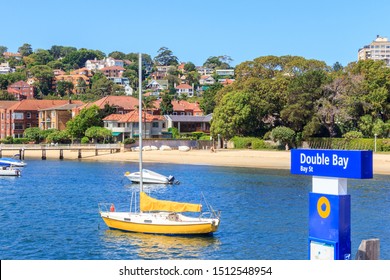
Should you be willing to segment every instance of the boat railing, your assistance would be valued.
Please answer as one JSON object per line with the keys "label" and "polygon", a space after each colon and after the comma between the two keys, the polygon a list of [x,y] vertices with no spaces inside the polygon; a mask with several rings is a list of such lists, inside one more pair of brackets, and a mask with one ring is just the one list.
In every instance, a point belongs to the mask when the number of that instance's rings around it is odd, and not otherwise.
{"label": "boat railing", "polygon": [[110,206],[111,208],[112,203],[98,203],[98,205],[99,213],[104,212],[109,212],[110,210]]}

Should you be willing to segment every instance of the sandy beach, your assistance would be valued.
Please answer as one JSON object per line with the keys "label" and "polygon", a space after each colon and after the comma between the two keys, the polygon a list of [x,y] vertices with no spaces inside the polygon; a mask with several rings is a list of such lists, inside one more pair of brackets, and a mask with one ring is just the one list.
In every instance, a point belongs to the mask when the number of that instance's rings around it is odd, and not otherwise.
{"label": "sandy beach", "polygon": [[[290,169],[290,151],[271,151],[249,150],[222,149],[212,153],[210,150],[192,150],[185,152],[176,150],[166,151],[147,151],[143,152],[143,161],[146,162],[180,164],[211,165],[218,166],[250,167],[253,168]],[[88,152],[82,151],[82,161],[101,161],[138,162],[139,156],[139,152],[133,152],[129,151],[117,153],[111,153],[108,151],[101,151],[97,157],[94,152]],[[390,153],[375,153],[373,157],[374,161],[374,174],[390,174]],[[25,155],[25,160],[32,159],[41,158],[43,152],[26,150]],[[78,160],[78,153],[75,151],[68,151],[64,150],[63,155],[65,160]],[[59,159],[59,151],[55,150],[47,150],[46,155],[47,159]],[[15,153],[3,150],[2,157],[11,156]]]}

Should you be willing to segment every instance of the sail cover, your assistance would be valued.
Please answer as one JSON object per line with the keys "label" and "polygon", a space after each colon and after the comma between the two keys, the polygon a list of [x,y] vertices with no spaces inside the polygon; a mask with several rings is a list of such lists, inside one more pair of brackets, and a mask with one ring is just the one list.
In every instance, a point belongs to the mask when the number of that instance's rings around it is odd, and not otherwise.
{"label": "sail cover", "polygon": [[140,194],[140,210],[143,211],[156,211],[179,212],[200,212],[201,210],[201,204],[182,203],[178,202],[169,201],[163,200],[159,200],[149,197],[146,193],[142,192]]}

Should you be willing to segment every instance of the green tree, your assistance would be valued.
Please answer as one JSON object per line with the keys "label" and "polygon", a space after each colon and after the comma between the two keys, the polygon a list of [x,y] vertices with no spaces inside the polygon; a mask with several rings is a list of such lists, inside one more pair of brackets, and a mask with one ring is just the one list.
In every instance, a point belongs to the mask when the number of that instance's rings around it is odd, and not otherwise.
{"label": "green tree", "polygon": [[43,139],[41,133],[41,129],[38,127],[29,127],[31,128],[26,128],[24,131],[24,137],[27,138],[31,139],[33,141],[37,144]]}
{"label": "green tree", "polygon": [[69,81],[58,81],[56,86],[57,92],[58,95],[62,97],[66,96],[66,95],[70,98],[71,95],[74,87],[73,83]]}
{"label": "green tree", "polygon": [[109,52],[108,57],[111,57],[115,59],[124,60],[126,58],[126,54],[122,52],[118,51],[114,51],[110,53]]}
{"label": "green tree", "polygon": [[33,65],[45,65],[54,60],[54,58],[50,53],[49,51],[41,49],[37,49],[35,52],[28,56],[34,61]]}
{"label": "green tree", "polygon": [[72,141],[72,143],[74,139],[78,139],[82,138],[85,134],[85,131],[89,128],[93,126],[102,126],[102,122],[103,123],[101,118],[99,118],[100,110],[98,106],[94,105],[90,107],[82,109],[78,115],[72,119],[67,122],[66,126],[70,136],[71,136]]}
{"label": "green tree", "polygon": [[162,116],[163,115],[169,115],[173,113],[173,107],[172,102],[173,98],[171,94],[164,94],[162,98],[162,100],[160,104],[160,108]]}
{"label": "green tree", "polygon": [[13,101],[11,100],[16,100],[15,96],[14,95],[9,93],[6,91],[4,91],[0,90],[0,100],[8,100]]}
{"label": "green tree", "polygon": [[96,58],[99,59],[103,59],[105,56],[103,52],[96,50],[81,49],[79,50],[70,52],[64,57],[62,61],[64,64],[68,64],[72,68],[80,68],[84,67],[87,60],[92,60]]}
{"label": "green tree", "polygon": [[287,127],[281,126],[274,128],[271,133],[271,138],[275,141],[279,141],[281,144],[291,146],[294,142],[295,136],[295,132],[291,129]]}
{"label": "green tree", "polygon": [[187,62],[184,66],[184,70],[187,72],[196,71],[196,67],[194,63],[190,62]]}
{"label": "green tree", "polygon": [[52,131],[46,138],[46,142],[49,143],[61,143],[63,144],[70,143],[70,135],[69,135],[67,130],[63,130],[61,131],[55,130],[57,131]]}
{"label": "green tree", "polygon": [[94,75],[94,78],[92,79],[91,92],[95,95],[103,97],[103,96],[112,95],[114,91],[114,83],[110,80],[100,73],[99,75]]}
{"label": "green tree", "polygon": [[2,57],[4,52],[7,52],[8,48],[5,46],[0,46],[0,57]]}
{"label": "green tree", "polygon": [[223,86],[219,83],[215,83],[217,84],[212,85],[203,92],[202,98],[200,101],[200,107],[204,113],[205,114],[209,114],[213,112],[216,105],[216,100],[217,92],[223,88]]}
{"label": "green tree", "polygon": [[38,66],[33,66],[30,70],[31,75],[32,75],[39,80],[38,81],[35,85],[38,89],[38,91],[44,95],[48,95],[52,88],[52,80],[54,76],[53,72],[51,68],[45,65],[36,65]]}
{"label": "green tree", "polygon": [[291,81],[287,90],[287,105],[282,109],[281,114],[282,119],[286,125],[295,131],[302,132],[305,126],[314,114],[315,104],[316,101],[323,97],[323,91],[322,87],[328,80],[327,75],[322,71],[315,70],[313,71],[305,72],[295,77]]}
{"label": "green tree", "polygon": [[228,56],[224,55],[220,56],[212,56],[207,59],[204,63],[203,66],[208,68],[217,69],[229,69],[231,68],[230,64],[233,60]]}
{"label": "green tree", "polygon": [[244,136],[247,132],[251,130],[250,126],[252,125],[251,118],[255,115],[251,101],[251,95],[246,92],[230,92],[223,97],[219,106],[215,108],[211,125],[211,133],[215,138],[219,133],[223,138],[230,139],[234,136]]}
{"label": "green tree", "polygon": [[19,53],[23,56],[28,56],[33,53],[33,51],[31,45],[27,43],[24,44],[18,48],[18,53]]}
{"label": "green tree", "polygon": [[110,137],[111,135],[111,130],[105,129],[107,128],[96,126],[95,126],[88,128],[85,132],[85,137],[86,135],[89,139],[93,139],[93,141],[94,143],[100,141],[98,140],[103,140],[103,144],[106,140],[106,139]]}
{"label": "green tree", "polygon": [[174,53],[166,47],[162,47],[158,50],[158,54],[154,59],[154,61],[159,65],[166,65],[164,66],[173,65],[178,65],[178,58],[172,54]]}
{"label": "green tree", "polygon": [[49,51],[50,53],[54,58],[55,59],[59,59],[64,57],[70,53],[78,50],[76,49],[78,48],[72,47],[61,46],[53,45],[50,49]]}

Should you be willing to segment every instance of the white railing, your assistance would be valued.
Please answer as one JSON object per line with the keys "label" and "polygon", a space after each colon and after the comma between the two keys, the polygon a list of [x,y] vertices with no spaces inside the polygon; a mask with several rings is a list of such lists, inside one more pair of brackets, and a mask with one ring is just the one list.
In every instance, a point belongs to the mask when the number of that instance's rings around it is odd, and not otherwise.
{"label": "white railing", "polygon": [[64,149],[77,149],[75,148],[84,149],[82,148],[92,149],[96,148],[97,149],[119,149],[121,148],[121,144],[111,143],[109,144],[57,144],[6,144],[2,144],[0,145],[0,149],[39,149],[43,148]]}

